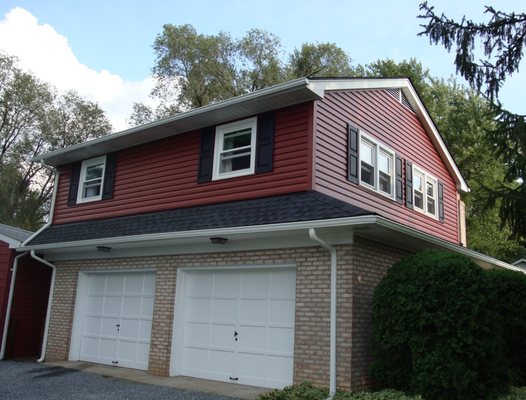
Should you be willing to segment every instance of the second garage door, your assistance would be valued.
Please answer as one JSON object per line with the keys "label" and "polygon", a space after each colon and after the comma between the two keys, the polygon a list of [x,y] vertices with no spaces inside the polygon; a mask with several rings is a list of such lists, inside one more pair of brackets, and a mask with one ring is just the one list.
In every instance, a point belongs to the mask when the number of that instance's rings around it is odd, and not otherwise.
{"label": "second garage door", "polygon": [[294,326],[295,308],[295,268],[274,268],[268,269],[206,270],[189,271],[185,273],[182,301],[182,348],[179,353],[182,358],[179,373],[183,375],[244,384],[279,388],[292,384],[293,374]]}

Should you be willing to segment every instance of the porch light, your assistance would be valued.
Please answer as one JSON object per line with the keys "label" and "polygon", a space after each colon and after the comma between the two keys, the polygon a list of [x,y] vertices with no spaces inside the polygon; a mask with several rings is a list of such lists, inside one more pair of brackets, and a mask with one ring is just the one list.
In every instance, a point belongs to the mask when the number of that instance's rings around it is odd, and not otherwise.
{"label": "porch light", "polygon": [[210,239],[211,243],[215,244],[219,244],[223,245],[227,243],[228,239],[227,238],[219,237],[211,237]]}
{"label": "porch light", "polygon": [[109,252],[113,249],[111,247],[107,246],[97,246],[97,251],[102,252]]}

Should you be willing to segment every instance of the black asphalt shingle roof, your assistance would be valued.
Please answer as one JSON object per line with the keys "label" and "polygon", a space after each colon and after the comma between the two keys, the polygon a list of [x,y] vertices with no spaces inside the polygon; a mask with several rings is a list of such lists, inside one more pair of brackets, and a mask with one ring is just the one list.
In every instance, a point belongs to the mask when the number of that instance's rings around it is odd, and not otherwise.
{"label": "black asphalt shingle roof", "polygon": [[27,244],[28,246],[128,236],[232,227],[260,225],[293,222],[330,219],[374,214],[374,213],[315,191],[310,191],[269,197],[176,209],[172,210],[83,222],[57,225],[53,225],[44,230]]}

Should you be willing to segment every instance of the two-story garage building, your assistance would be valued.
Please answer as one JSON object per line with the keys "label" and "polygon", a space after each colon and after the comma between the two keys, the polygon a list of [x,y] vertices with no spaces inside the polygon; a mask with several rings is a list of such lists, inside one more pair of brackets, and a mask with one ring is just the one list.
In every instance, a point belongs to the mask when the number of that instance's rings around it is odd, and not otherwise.
{"label": "two-story garage building", "polygon": [[358,389],[368,385],[370,311],[373,289],[391,265],[405,255],[430,247],[466,254],[484,267],[508,265],[466,249],[463,208],[459,193],[469,189],[409,79],[298,79],[41,156],[42,162],[55,168],[58,174],[50,223],[24,243],[23,250],[34,250],[57,268],[46,350],[47,360],[81,360],[147,370],[157,375],[182,375],[268,387],[281,387],[306,380],[325,386]]}

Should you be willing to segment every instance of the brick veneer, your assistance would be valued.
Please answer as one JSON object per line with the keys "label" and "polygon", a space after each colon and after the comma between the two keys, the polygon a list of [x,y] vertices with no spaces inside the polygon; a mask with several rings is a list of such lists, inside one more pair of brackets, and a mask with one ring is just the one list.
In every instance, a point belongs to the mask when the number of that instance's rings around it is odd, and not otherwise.
{"label": "brick veneer", "polygon": [[[329,380],[330,266],[329,252],[319,247],[182,255],[138,257],[89,260],[57,261],[56,287],[53,300],[46,358],[50,361],[68,359],[78,277],[79,271],[153,268],[157,272],[148,373],[166,376],[169,372],[177,271],[178,267],[291,264],[296,264],[296,305],[294,363],[294,382],[309,381],[317,385],[326,386]],[[349,389],[361,388],[368,384],[367,369],[371,359],[368,352],[370,321],[370,305],[374,288],[389,266],[404,254],[392,248],[358,239],[354,245],[338,245],[338,286],[337,353],[338,357],[337,374],[338,387]]]}

